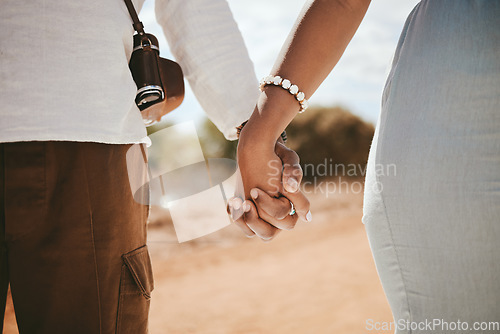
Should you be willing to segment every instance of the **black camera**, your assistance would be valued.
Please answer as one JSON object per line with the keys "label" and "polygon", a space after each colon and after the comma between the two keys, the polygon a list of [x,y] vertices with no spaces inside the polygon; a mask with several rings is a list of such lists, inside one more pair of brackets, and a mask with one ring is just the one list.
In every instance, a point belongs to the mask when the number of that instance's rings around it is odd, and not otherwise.
{"label": "black camera", "polygon": [[145,33],[143,24],[139,20],[133,4],[131,0],[124,0],[132,20],[134,29],[138,33],[133,36],[134,46],[129,65],[134,80],[138,89],[136,95],[135,102],[147,127],[157,121],[160,121],[161,117],[178,107],[182,103],[184,96],[184,83],[182,70],[178,63],[168,59],[159,57],[159,44],[157,39],[154,35]]}
{"label": "black camera", "polygon": [[165,94],[162,83],[159,67],[159,46],[157,39],[153,34],[134,34],[134,46],[129,65],[132,75],[138,89],[136,95],[135,102],[141,111],[165,99]]}

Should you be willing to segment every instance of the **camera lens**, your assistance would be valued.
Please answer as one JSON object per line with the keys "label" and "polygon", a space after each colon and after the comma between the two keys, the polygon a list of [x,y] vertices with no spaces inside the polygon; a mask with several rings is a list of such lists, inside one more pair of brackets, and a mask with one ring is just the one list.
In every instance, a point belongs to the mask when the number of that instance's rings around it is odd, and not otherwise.
{"label": "camera lens", "polygon": [[163,89],[159,86],[154,85],[148,86],[142,88],[138,90],[136,97],[136,103],[141,110],[145,109],[151,105],[163,100]]}
{"label": "camera lens", "polygon": [[141,95],[139,103],[139,105],[141,105],[145,103],[148,103],[153,102],[161,98],[161,96],[155,92],[154,93],[148,94],[147,93],[142,95]]}

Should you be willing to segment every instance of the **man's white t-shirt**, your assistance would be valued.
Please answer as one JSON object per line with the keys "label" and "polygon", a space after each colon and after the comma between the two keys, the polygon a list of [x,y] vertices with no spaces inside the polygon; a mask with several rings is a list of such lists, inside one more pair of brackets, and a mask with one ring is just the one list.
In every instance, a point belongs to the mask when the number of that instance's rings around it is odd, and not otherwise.
{"label": "man's white t-shirt", "polygon": [[[134,102],[137,89],[128,67],[132,46],[133,30],[130,17],[123,0],[59,1],[55,0],[31,1],[3,0],[0,4],[0,93],[0,142],[61,140],[70,141],[85,141],[120,144],[147,142],[145,127],[139,111]],[[165,32],[172,52],[181,66],[197,98],[209,117],[227,138],[234,139],[234,128],[250,116],[258,95],[257,80],[241,35],[225,0],[156,0],[156,15]],[[142,6],[143,0],[133,1],[138,11]]]}

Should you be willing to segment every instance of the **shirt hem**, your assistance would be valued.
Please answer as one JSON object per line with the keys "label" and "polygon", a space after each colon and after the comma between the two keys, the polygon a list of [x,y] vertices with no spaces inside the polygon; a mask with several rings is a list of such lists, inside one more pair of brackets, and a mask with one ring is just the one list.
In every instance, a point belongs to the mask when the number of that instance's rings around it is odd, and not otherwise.
{"label": "shirt hem", "polygon": [[20,136],[19,137],[3,138],[0,135],[0,143],[28,142],[37,141],[60,141],[83,142],[91,142],[109,144],[145,144],[150,147],[151,141],[149,137],[145,136],[141,138],[135,137],[125,137],[103,136],[96,137],[94,136],[90,137],[84,136],[49,136],[45,137],[43,136],[27,138]]}

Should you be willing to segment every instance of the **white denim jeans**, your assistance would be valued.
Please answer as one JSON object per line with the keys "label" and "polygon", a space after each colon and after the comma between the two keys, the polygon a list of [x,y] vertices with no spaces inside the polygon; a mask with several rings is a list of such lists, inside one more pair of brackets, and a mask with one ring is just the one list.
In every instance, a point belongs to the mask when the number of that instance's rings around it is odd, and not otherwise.
{"label": "white denim jeans", "polygon": [[500,322],[500,0],[423,0],[411,13],[404,27],[385,88],[381,112],[370,153],[365,188],[364,221],[379,275],[393,313],[397,333],[500,333],[500,328],[482,322]]}

